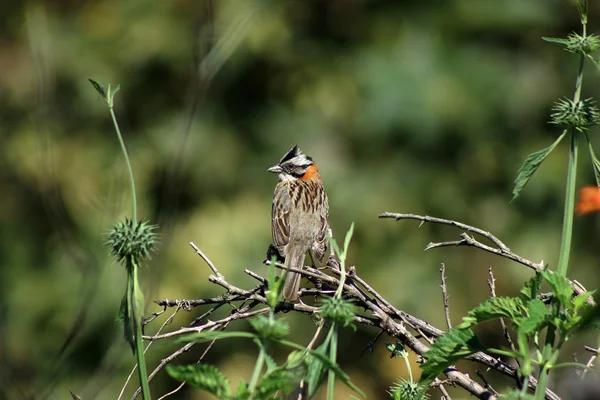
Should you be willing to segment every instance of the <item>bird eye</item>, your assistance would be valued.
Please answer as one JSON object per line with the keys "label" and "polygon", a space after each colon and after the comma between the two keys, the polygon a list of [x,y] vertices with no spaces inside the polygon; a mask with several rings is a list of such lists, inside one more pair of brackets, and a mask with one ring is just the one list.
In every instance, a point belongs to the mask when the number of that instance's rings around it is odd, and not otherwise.
{"label": "bird eye", "polygon": [[293,163],[289,163],[288,166],[291,170],[292,169],[296,168],[296,165]]}

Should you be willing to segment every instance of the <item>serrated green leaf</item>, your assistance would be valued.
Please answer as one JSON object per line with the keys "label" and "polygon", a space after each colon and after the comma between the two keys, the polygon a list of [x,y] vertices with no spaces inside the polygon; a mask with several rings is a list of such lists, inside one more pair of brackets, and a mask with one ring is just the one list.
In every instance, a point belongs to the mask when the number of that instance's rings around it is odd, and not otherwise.
{"label": "serrated green leaf", "polygon": [[591,296],[593,296],[596,291],[597,290],[592,290],[594,291],[590,291],[582,293],[576,296],[571,300],[572,308],[574,312],[578,312],[581,308],[585,306],[587,299]]}
{"label": "serrated green leaf", "polygon": [[517,178],[515,180],[515,186],[513,190],[513,197],[511,202],[515,200],[542,163],[545,159],[554,149],[566,135],[567,131],[565,130],[556,140],[553,144],[546,148],[529,155],[520,169],[519,169]]}
{"label": "serrated green leaf", "polygon": [[424,385],[428,385],[447,368],[465,357],[478,351],[484,350],[484,346],[479,341],[471,329],[458,329],[454,328],[447,332],[436,340],[428,352],[424,353],[423,357],[427,360],[421,365],[422,373],[419,382]]}
{"label": "serrated green leaf", "polygon": [[600,187],[600,161],[596,156],[591,143],[587,132],[585,132],[585,136],[588,143],[589,152],[592,159],[592,162],[596,181],[596,185]]}
{"label": "serrated green leaf", "polygon": [[541,284],[542,280],[542,274],[537,273],[526,282],[520,292],[522,294],[521,298],[525,301],[536,299],[538,297]]}
{"label": "serrated green leaf", "polygon": [[526,308],[528,316],[519,324],[518,330],[525,334],[529,334],[535,331],[537,331],[543,326],[548,323],[548,321],[551,316],[551,312],[545,304],[539,299],[533,299],[527,303]]}
{"label": "serrated green leaf", "polygon": [[222,399],[230,397],[230,387],[227,379],[218,368],[212,365],[203,363],[184,366],[180,365],[176,366],[171,365],[167,365],[166,370],[171,377],[180,382],[186,382],[189,386],[206,391]]}
{"label": "serrated green leaf", "polygon": [[543,40],[547,42],[556,44],[561,45],[566,47],[569,42],[569,40],[564,38],[556,38],[546,37],[542,37]]}
{"label": "serrated green leaf", "polygon": [[303,352],[295,351],[289,355],[285,364],[279,367],[273,368],[262,376],[256,389],[256,400],[268,400],[278,398],[283,398],[282,394],[289,394],[297,388],[306,371],[306,357]]}
{"label": "serrated green leaf", "polygon": [[244,380],[245,379],[240,379],[237,387],[235,400],[248,400],[250,399],[252,394],[251,393],[248,388],[248,386]]}
{"label": "serrated green leaf", "polygon": [[106,94],[105,90],[103,86],[97,82],[93,80],[88,78],[89,81],[97,92],[102,96],[102,98],[106,100]]}
{"label": "serrated green leaf", "polygon": [[265,357],[265,363],[267,367],[267,371],[273,370],[277,368],[277,364],[276,363],[272,357],[265,353],[264,355]]}
{"label": "serrated green leaf", "polygon": [[552,273],[548,270],[544,270],[540,272],[547,283],[550,287],[554,298],[558,299],[560,304],[564,307],[568,307],[570,304],[570,299],[574,292],[574,290],[567,278],[557,273]]}
{"label": "serrated green leaf", "polygon": [[[347,386],[363,398],[365,398],[364,393],[352,382],[347,374],[336,363],[331,361],[328,357],[328,339],[316,350],[309,351],[309,355],[316,358],[323,363],[324,367],[333,371],[338,379]],[[305,352],[305,348],[293,342],[285,340],[278,340],[279,343]],[[309,364],[309,372],[306,374],[310,373],[310,361]],[[306,381],[309,378],[305,378]]]}
{"label": "serrated green leaf", "polygon": [[463,318],[463,323],[456,328],[461,329],[465,329],[484,321],[502,317],[507,317],[515,323],[518,323],[523,316],[524,306],[522,300],[518,298],[500,297],[494,297],[488,299],[479,305],[474,309],[468,312],[467,316]]}

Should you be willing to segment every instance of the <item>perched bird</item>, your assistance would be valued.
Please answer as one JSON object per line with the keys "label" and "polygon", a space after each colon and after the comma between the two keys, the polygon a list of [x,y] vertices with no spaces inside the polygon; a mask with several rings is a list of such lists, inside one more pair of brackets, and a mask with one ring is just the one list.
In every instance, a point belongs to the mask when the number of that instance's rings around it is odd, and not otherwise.
{"label": "perched bird", "polygon": [[[311,158],[302,153],[296,144],[290,148],[276,165],[267,170],[278,175],[279,179],[273,194],[271,226],[273,244],[270,248],[267,257],[277,255],[279,260],[284,259],[284,266],[299,269],[303,269],[306,253],[310,251],[311,256],[317,259],[319,263],[323,263],[327,248],[327,240],[326,235],[329,225],[329,211],[328,200],[318,168]],[[286,301],[297,301],[301,277],[302,275],[284,270],[283,276],[284,282],[282,294]],[[278,254],[273,254],[274,247]]]}

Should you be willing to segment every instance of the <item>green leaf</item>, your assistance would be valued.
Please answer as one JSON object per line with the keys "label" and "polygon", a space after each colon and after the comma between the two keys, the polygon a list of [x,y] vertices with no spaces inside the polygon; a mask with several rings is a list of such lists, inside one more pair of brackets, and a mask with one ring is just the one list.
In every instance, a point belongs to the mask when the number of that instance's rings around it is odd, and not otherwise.
{"label": "green leaf", "polygon": [[597,290],[592,290],[594,291],[590,291],[582,293],[581,293],[573,298],[571,301],[571,308],[572,308],[574,312],[578,312],[581,308],[585,306],[587,299],[591,296],[593,296],[596,291]]}
{"label": "green leaf", "polygon": [[346,234],[344,242],[344,257],[346,256],[349,246],[351,238],[352,238],[354,229],[354,222],[352,222],[350,227],[347,233]]}
{"label": "green leaf", "polygon": [[201,363],[199,364],[185,366],[179,365],[177,366],[167,365],[166,370],[171,377],[180,382],[186,382],[189,386],[206,391],[222,399],[230,397],[230,389],[229,382],[219,369],[212,365]]}
{"label": "green leaf", "polygon": [[485,349],[473,332],[469,329],[460,330],[455,328],[447,332],[436,340],[428,352],[424,353],[425,362],[421,367],[423,371],[419,380],[422,385],[428,385],[447,368],[469,355]]}
{"label": "green leaf", "polygon": [[600,161],[596,156],[589,138],[587,131],[586,130],[585,135],[586,139],[588,143],[589,152],[592,159],[592,162],[596,181],[596,185],[600,187]]}
{"label": "green leaf", "polygon": [[513,190],[513,197],[511,202],[517,198],[522,190],[545,159],[554,149],[564,137],[567,131],[564,130],[557,140],[550,146],[542,150],[533,153],[529,155],[520,169],[519,169],[517,178],[515,180],[515,186]]}
{"label": "green leaf", "polygon": [[[362,397],[365,398],[364,393],[352,382],[347,374],[336,363],[331,361],[328,357],[328,350],[329,342],[326,340],[317,350],[313,350],[309,352],[310,355],[316,358],[323,363],[325,367],[333,371],[338,379],[347,386]],[[293,342],[285,340],[279,340],[278,342],[285,345],[305,352],[305,348]],[[310,364],[309,367],[309,371],[307,375],[310,373]]]}
{"label": "green leaf", "polygon": [[109,104],[112,106],[114,102],[114,98],[116,94],[120,89],[120,85],[119,84],[111,91],[110,95]]}
{"label": "green leaf", "polygon": [[81,397],[80,397],[74,393],[70,390],[69,391],[72,398],[72,400],[82,400]]}
{"label": "green leaf", "polygon": [[284,365],[272,369],[263,375],[260,380],[256,390],[257,400],[268,399],[282,398],[281,394],[289,394],[297,388],[306,371],[306,357],[303,352],[297,351],[290,353],[286,362]]}
{"label": "green leaf", "polygon": [[104,87],[100,84],[93,80],[88,78],[89,81],[97,92],[102,96],[102,98],[106,100],[106,93]]}
{"label": "green leaf", "polygon": [[574,290],[567,278],[557,273],[552,273],[548,270],[544,270],[540,272],[547,283],[550,287],[553,294],[554,298],[558,299],[559,303],[564,307],[568,307],[570,304],[570,298],[572,297]]}
{"label": "green leaf", "polygon": [[125,340],[129,345],[133,353],[135,353],[134,330],[133,331],[132,321],[129,310],[127,304],[128,304],[127,299],[128,295],[126,292],[122,299],[117,317],[117,319],[120,323],[123,334]]}
{"label": "green leaf", "polygon": [[557,44],[566,47],[569,43],[570,42],[568,39],[562,38],[556,38],[546,37],[542,37],[543,40],[547,42]]}
{"label": "green leaf", "polygon": [[539,299],[533,299],[527,303],[527,311],[528,315],[519,325],[518,330],[525,334],[529,334],[535,331],[537,331],[543,326],[548,323],[551,316],[551,312],[545,304]]}
{"label": "green leaf", "polygon": [[600,68],[600,59],[596,58],[589,54],[586,54],[587,58],[589,58],[597,68]]}
{"label": "green leaf", "polygon": [[252,395],[253,394],[249,391],[248,386],[244,380],[240,379],[237,387],[235,400],[250,400]]}
{"label": "green leaf", "polygon": [[311,353],[313,354],[308,357],[308,366],[305,381],[308,386],[309,399],[313,396],[321,385],[326,375],[327,370],[323,361],[314,355],[317,353],[324,357],[328,354],[329,345],[329,341],[328,340]]}
{"label": "green leaf", "polygon": [[500,297],[494,297],[488,299],[469,312],[467,316],[463,318],[463,323],[456,328],[461,329],[465,329],[484,321],[502,317],[506,317],[518,324],[519,320],[523,317],[524,306],[522,300],[518,298]]}
{"label": "green leaf", "polygon": [[542,274],[537,273],[526,282],[520,292],[522,294],[521,298],[525,301],[536,299],[538,297],[542,280]]}

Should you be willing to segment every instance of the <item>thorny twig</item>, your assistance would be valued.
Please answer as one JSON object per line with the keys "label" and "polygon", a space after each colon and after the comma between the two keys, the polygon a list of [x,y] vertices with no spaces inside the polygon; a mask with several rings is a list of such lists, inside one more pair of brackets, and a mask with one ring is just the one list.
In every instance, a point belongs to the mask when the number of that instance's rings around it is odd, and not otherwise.
{"label": "thorny twig", "polygon": [[[350,267],[347,274],[348,278],[344,286],[344,295],[359,307],[366,310],[367,315],[356,315],[355,319],[356,323],[377,328],[398,339],[418,355],[422,355],[429,350],[429,346],[417,338],[422,337],[427,343],[431,343],[445,332],[430,324],[393,306],[358,275],[355,267]],[[185,302],[190,308],[205,305],[231,304],[241,302],[246,305],[232,311],[228,317],[215,321],[207,321],[200,325],[184,327],[167,333],[144,337],[145,340],[156,341],[169,339],[188,333],[219,329],[236,320],[246,319],[269,311],[264,294],[265,278],[249,270],[244,271],[258,281],[260,285],[250,290],[240,288],[228,282],[211,261],[192,242],[192,246],[213,272],[209,277],[209,281],[227,290],[224,295],[208,299],[171,301],[167,299],[156,301],[161,307],[172,307]],[[536,270],[543,268],[542,264],[536,264],[515,254],[496,237],[482,230],[452,221],[406,214],[394,214],[386,213],[379,217],[400,219],[407,218],[455,226],[461,229],[478,234],[490,240],[497,248],[488,247],[465,234],[463,239],[453,245],[469,245],[507,257]],[[329,294],[339,286],[339,271],[332,269],[327,273],[311,267],[300,269],[288,268],[316,284],[317,288],[305,288],[300,291],[300,296],[321,296]],[[476,397],[489,400],[496,399],[497,395],[475,381],[466,374],[454,368],[449,368],[443,373],[447,376],[443,383],[460,386]],[[514,379],[518,379],[517,370],[500,360],[482,352],[478,352],[466,358],[500,372]],[[281,303],[277,308],[286,311],[294,311],[314,315],[319,313],[318,307],[300,303]],[[163,360],[151,376],[153,376],[168,363],[185,351],[189,343]],[[547,388],[545,398],[555,400],[561,399]],[[529,376],[529,388],[535,388],[537,384],[535,377]],[[283,264],[275,263],[275,268],[286,269]],[[580,285],[575,285],[582,291],[586,290]],[[256,310],[251,310],[257,306],[264,306]],[[433,385],[440,386],[439,379]]]}
{"label": "thorny twig", "polygon": [[[453,246],[471,246],[485,251],[511,260],[526,266],[537,272],[544,269],[544,264],[542,260],[540,263],[535,263],[513,252],[501,241],[491,233],[475,227],[458,222],[434,217],[411,214],[407,214],[384,212],[378,216],[384,219],[394,219],[397,221],[405,219],[412,219],[421,221],[421,225],[426,222],[441,224],[456,227],[464,231],[475,233],[489,240],[497,246],[496,248],[487,245],[480,242],[473,237],[464,232],[460,234],[461,240],[435,243],[430,243],[424,248],[427,250],[435,248]],[[586,292],[584,287],[578,281],[570,281],[576,295]],[[593,301],[590,297],[589,302]]]}
{"label": "thorny twig", "polygon": [[445,317],[448,330],[452,330],[452,327],[449,310],[449,297],[447,291],[446,281],[445,274],[445,268],[446,268],[444,263],[442,263],[440,268],[441,284],[440,286],[442,291],[443,303]]}
{"label": "thorny twig", "polygon": [[[516,348],[515,347],[504,320],[501,316],[499,319],[503,332],[503,334],[509,345],[512,350],[516,352]],[[488,286],[490,290],[491,297],[496,297],[495,284],[496,279],[495,278],[492,271],[492,267],[489,267],[489,273]],[[516,363],[520,366],[520,363],[518,359],[515,359]]]}

